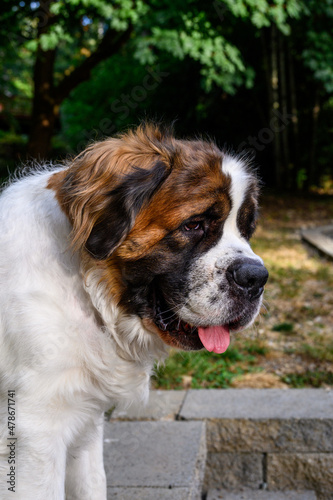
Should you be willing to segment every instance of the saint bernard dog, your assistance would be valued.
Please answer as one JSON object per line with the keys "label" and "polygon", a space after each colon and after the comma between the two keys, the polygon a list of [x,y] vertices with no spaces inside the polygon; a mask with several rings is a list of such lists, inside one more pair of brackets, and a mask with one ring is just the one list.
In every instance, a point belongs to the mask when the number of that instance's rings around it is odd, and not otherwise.
{"label": "saint bernard dog", "polygon": [[170,131],[153,124],[145,124],[132,131],[91,145],[65,166],[45,166],[25,172],[3,189],[0,199],[0,413],[0,499],[33,500],[106,500],[106,483],[103,465],[103,413],[112,406],[147,402],[150,376],[155,362],[164,358],[169,346],[185,350],[205,349],[222,354],[230,343],[230,334],[251,325],[259,311],[268,274],[261,259],[251,250],[249,242],[256,225],[258,182],[245,160],[222,151],[212,142],[201,140],[177,140]]}

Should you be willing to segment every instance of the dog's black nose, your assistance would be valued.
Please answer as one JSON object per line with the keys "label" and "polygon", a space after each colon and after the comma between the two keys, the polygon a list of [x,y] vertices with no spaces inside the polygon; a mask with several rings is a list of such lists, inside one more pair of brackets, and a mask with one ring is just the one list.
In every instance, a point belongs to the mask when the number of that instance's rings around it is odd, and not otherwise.
{"label": "dog's black nose", "polygon": [[264,285],[266,284],[268,277],[268,270],[259,262],[252,259],[248,259],[240,261],[236,261],[228,268],[227,273],[229,280],[235,283],[245,291],[251,300],[255,300],[262,294]]}

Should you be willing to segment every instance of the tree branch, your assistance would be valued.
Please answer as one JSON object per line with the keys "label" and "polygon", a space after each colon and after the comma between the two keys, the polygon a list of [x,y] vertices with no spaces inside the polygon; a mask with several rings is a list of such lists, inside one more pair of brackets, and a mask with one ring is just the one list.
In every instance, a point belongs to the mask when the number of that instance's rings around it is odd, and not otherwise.
{"label": "tree branch", "polygon": [[67,97],[73,89],[77,87],[80,83],[89,79],[92,71],[97,65],[100,62],[108,58],[117,53],[122,46],[128,41],[134,28],[130,25],[126,31],[120,34],[115,30],[109,29],[106,33],[100,44],[94,53],[86,59],[67,76],[65,76],[55,89],[55,101],[59,104]]}

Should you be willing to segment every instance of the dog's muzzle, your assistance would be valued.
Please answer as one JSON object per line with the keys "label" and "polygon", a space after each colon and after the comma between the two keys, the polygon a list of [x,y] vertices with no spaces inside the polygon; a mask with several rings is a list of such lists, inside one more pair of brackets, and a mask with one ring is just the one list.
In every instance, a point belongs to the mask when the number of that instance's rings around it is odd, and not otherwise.
{"label": "dog's muzzle", "polygon": [[268,279],[269,274],[266,268],[259,262],[253,259],[238,259],[229,266],[226,272],[227,279],[231,287],[241,293],[252,302],[253,302],[259,298],[263,292],[266,283]]}

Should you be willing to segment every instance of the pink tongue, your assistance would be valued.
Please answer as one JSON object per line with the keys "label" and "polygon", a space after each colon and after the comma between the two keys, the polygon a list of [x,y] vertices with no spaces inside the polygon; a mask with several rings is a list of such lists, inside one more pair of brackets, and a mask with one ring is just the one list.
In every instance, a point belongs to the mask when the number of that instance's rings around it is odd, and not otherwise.
{"label": "pink tongue", "polygon": [[230,341],[230,334],[228,326],[210,326],[208,327],[199,327],[198,330],[199,337],[201,341],[204,346],[208,351],[218,353],[222,353],[226,351],[229,345]]}

